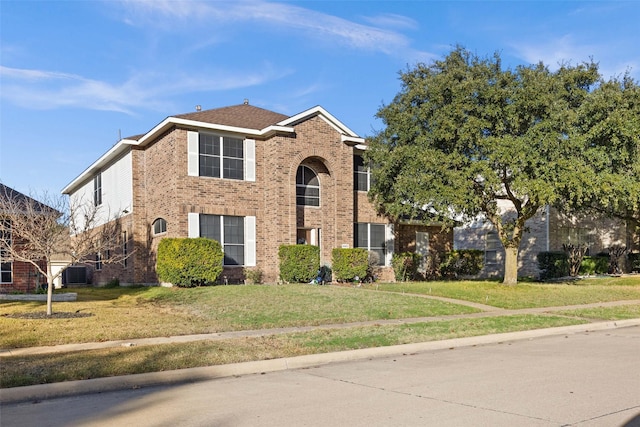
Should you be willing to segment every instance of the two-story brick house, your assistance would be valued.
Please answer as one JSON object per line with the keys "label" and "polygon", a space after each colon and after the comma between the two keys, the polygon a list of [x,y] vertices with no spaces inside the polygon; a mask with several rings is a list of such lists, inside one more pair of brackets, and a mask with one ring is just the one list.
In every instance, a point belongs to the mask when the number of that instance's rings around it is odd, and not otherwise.
{"label": "two-story brick house", "polygon": [[146,133],[120,141],[62,190],[74,201],[85,200],[103,207],[103,222],[115,214],[122,216],[122,251],[132,251],[126,262],[116,265],[97,265],[93,275],[93,283],[105,283],[117,277],[121,283],[158,283],[155,273],[156,247],[163,237],[209,237],[220,241],[225,252],[223,277],[232,282],[242,281],[246,267],[260,268],[267,282],[275,282],[279,277],[278,248],[284,244],[311,244],[321,247],[321,264],[331,264],[331,251],[338,247],[363,247],[379,254],[382,277],[392,280],[391,257],[395,251],[417,251],[425,253],[428,248],[447,250],[452,246],[452,230],[443,231],[439,224],[393,224],[375,212],[367,197],[370,175],[361,155],[366,148],[366,141],[320,106],[314,107],[292,117],[253,106],[246,101],[239,105],[170,116]]}

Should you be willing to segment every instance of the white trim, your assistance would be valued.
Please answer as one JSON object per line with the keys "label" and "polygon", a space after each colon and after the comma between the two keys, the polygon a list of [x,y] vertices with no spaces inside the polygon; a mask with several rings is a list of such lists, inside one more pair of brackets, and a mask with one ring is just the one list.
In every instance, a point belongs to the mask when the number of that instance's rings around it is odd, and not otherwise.
{"label": "white trim", "polygon": [[320,116],[342,133],[345,133],[349,136],[357,138],[359,136],[322,107],[320,106],[316,106],[286,119],[278,123],[279,125],[288,126],[292,126],[311,117],[319,115]]}
{"label": "white trim", "polygon": [[387,224],[385,228],[385,251],[386,255],[385,266],[392,266],[392,259],[394,252],[395,241],[394,230],[394,224]]}
{"label": "white trim", "polygon": [[244,139],[244,181],[256,182],[256,154],[255,139]]}
{"label": "white trim", "polygon": [[256,216],[245,216],[244,219],[244,229],[245,233],[244,240],[244,266],[251,267],[256,265]]}
{"label": "white trim", "polygon": [[199,176],[199,132],[193,131],[188,131],[187,134],[188,165],[188,176]]}
{"label": "white trim", "polygon": [[200,237],[199,217],[199,213],[188,213],[188,237],[191,238],[195,238]]}

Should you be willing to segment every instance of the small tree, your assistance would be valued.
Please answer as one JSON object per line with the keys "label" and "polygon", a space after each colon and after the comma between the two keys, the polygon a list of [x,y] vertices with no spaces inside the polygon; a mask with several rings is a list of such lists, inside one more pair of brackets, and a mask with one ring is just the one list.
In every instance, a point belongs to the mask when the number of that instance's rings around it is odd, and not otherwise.
{"label": "small tree", "polygon": [[580,267],[585,254],[588,248],[586,245],[563,244],[562,246],[563,250],[567,256],[568,263],[569,267],[569,272],[570,276],[574,277],[579,274]]}
{"label": "small tree", "polygon": [[[70,204],[64,195],[52,196],[45,193],[37,200],[0,184],[0,236],[12,236],[0,239],[0,248],[7,256],[16,261],[29,263],[35,267],[38,272],[47,278],[47,315],[52,315],[52,301],[53,281],[71,264],[95,262],[95,255],[108,252],[114,255],[99,261],[105,263],[113,263],[122,261],[132,253],[122,254],[119,250],[122,246],[120,217],[116,215],[112,217],[100,211],[101,207],[88,200]],[[52,259],[57,254],[68,261],[55,275],[52,269]],[[104,218],[112,219],[104,222]]]}

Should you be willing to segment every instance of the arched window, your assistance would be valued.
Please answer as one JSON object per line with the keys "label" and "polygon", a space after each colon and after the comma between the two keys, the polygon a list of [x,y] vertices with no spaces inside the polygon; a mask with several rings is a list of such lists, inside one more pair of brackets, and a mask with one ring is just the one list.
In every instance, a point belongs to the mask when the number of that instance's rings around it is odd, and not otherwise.
{"label": "arched window", "polygon": [[320,206],[320,185],[318,177],[312,169],[306,166],[299,166],[297,171],[296,182],[296,203],[300,206]]}
{"label": "arched window", "polygon": [[152,229],[153,231],[153,235],[157,235],[159,234],[166,233],[167,229],[167,225],[166,220],[162,218],[157,218],[153,223]]}

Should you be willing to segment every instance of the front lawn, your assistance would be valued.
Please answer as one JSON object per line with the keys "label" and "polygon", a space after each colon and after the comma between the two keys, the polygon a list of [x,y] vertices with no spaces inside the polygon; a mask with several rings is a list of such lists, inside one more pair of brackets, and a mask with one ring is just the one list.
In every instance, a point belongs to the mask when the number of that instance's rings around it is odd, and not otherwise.
{"label": "front lawn", "polygon": [[594,303],[624,300],[640,300],[640,276],[629,276],[620,278],[612,277],[590,278],[561,283],[537,283],[523,282],[513,286],[504,286],[498,282],[488,281],[412,282],[371,285],[371,289],[376,289],[404,294],[408,293],[439,296],[475,302],[506,309],[516,309],[542,307],[553,307]]}

